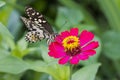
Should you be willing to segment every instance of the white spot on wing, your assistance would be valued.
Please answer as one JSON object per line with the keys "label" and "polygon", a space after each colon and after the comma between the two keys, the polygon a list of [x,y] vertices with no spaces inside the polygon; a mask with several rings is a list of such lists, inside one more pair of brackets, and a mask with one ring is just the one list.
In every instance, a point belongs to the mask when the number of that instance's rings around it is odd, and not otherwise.
{"label": "white spot on wing", "polygon": [[35,13],[32,13],[32,15],[35,15]]}
{"label": "white spot on wing", "polygon": [[33,19],[31,17],[28,19]]}
{"label": "white spot on wing", "polygon": [[27,8],[26,11],[32,10],[31,6],[30,8]]}
{"label": "white spot on wing", "polygon": [[37,25],[41,26],[43,25],[39,24]]}
{"label": "white spot on wing", "polygon": [[46,23],[46,21],[41,21],[44,23]]}
{"label": "white spot on wing", "polygon": [[39,12],[35,13],[38,15],[39,15]]}
{"label": "white spot on wing", "polygon": [[40,16],[37,17],[39,18],[44,17],[42,16],[44,15],[40,15]]}
{"label": "white spot on wing", "polygon": [[26,13],[29,14],[29,12]]}
{"label": "white spot on wing", "polygon": [[37,20],[41,23],[42,22],[41,19],[39,19]]}
{"label": "white spot on wing", "polygon": [[37,24],[40,22],[37,21],[33,21]]}
{"label": "white spot on wing", "polygon": [[38,19],[35,18],[34,20],[36,21]]}

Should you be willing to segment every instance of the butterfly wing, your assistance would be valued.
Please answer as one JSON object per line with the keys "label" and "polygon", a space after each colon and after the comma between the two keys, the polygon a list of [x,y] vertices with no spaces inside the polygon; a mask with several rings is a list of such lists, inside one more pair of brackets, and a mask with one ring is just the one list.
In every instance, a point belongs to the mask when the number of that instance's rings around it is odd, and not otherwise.
{"label": "butterfly wing", "polygon": [[25,37],[25,39],[29,42],[38,42],[36,41],[41,40],[45,38],[46,36],[44,34],[44,28],[40,27],[35,23],[29,19],[25,18],[26,17],[21,17],[22,20],[25,24],[28,29],[28,31]]}
{"label": "butterfly wing", "polygon": [[54,39],[56,35],[54,35],[54,33],[51,27],[44,17],[43,16],[43,15],[36,11],[31,7],[26,7],[25,11],[29,18],[28,19],[24,17],[21,17],[22,20],[25,24],[28,29],[28,33],[27,33],[25,38],[26,38],[27,41],[31,42],[35,42],[39,40],[46,39],[47,39],[47,44],[50,44]]}
{"label": "butterfly wing", "polygon": [[41,27],[45,28],[45,30],[49,32],[51,34],[53,34],[54,33],[52,28],[46,20],[43,15],[35,10],[31,7],[27,7],[26,6],[25,11],[28,16],[30,20],[34,22]]}

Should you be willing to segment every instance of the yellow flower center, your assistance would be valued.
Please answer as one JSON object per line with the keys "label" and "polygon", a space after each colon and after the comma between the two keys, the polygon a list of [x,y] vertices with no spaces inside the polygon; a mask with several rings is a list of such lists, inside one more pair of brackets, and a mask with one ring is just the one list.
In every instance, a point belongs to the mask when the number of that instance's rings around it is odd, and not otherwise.
{"label": "yellow flower center", "polygon": [[79,38],[75,36],[69,36],[65,38],[62,42],[63,45],[65,49],[65,51],[69,51],[67,50],[71,51],[79,46]]}

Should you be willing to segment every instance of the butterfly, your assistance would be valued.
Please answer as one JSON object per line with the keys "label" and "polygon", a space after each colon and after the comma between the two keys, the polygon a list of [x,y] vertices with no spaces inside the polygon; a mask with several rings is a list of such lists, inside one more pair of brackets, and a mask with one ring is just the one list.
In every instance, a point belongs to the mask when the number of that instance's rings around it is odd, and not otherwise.
{"label": "butterfly", "polygon": [[56,32],[55,34],[51,26],[44,17],[43,15],[31,7],[30,6],[25,8],[25,12],[29,18],[23,17],[21,17],[22,20],[26,26],[28,30],[27,34],[25,36],[26,41],[27,41],[31,43],[37,42],[37,41],[45,39],[47,40],[47,44],[49,45],[54,39],[57,35]]}

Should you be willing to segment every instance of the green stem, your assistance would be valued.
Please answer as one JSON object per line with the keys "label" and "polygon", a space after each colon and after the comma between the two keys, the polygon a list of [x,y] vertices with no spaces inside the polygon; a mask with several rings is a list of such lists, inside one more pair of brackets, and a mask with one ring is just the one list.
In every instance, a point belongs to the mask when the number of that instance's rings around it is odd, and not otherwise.
{"label": "green stem", "polygon": [[70,80],[72,80],[72,76],[73,68],[74,65],[70,64]]}

